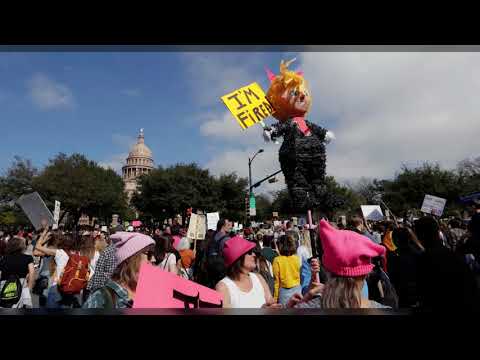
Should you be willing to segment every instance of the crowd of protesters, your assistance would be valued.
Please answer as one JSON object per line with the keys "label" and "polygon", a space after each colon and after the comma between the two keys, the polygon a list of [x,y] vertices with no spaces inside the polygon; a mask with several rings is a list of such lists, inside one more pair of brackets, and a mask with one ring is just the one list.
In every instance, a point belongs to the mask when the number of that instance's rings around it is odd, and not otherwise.
{"label": "crowd of protesters", "polygon": [[467,223],[459,219],[440,220],[429,214],[413,221],[367,221],[360,215],[354,215],[342,223],[323,218],[312,225],[299,226],[291,220],[280,225],[262,224],[237,230],[229,219],[219,219],[216,230],[209,230],[204,240],[194,242],[186,236],[186,229],[177,224],[151,229],[118,226],[110,229],[91,228],[75,231],[61,229],[32,232],[0,232],[0,306],[8,308],[36,307],[55,308],[127,308],[133,305],[141,263],[149,262],[163,270],[218,291],[223,297],[222,307],[241,308],[315,308],[332,309],[355,308],[411,308],[441,310],[476,310],[480,303],[480,204],[475,204],[475,213]]}

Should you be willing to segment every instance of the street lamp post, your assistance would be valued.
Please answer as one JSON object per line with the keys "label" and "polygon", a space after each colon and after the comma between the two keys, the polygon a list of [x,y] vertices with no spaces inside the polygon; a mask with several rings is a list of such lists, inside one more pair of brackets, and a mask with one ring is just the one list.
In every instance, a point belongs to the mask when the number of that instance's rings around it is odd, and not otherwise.
{"label": "street lamp post", "polygon": [[250,197],[252,193],[252,180],[251,165],[255,157],[260,153],[264,152],[264,150],[263,149],[259,149],[254,155],[252,158],[249,158],[248,167],[249,165],[249,193]]}
{"label": "street lamp post", "polygon": [[[248,159],[249,173],[249,202],[253,192],[252,187],[252,176],[251,165],[255,157],[260,153],[264,152],[264,149],[259,149],[253,156],[253,157]],[[249,216],[250,218],[250,215]]]}

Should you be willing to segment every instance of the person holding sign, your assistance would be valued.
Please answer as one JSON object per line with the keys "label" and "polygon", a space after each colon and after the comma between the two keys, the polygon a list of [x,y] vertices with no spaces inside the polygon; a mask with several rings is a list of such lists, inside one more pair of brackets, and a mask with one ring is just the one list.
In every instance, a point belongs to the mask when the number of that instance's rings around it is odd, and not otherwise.
{"label": "person holding sign", "polygon": [[256,266],[256,257],[254,252],[255,244],[239,236],[235,236],[228,240],[225,244],[223,252],[226,271],[227,276],[222,279],[216,286],[216,290],[222,294],[224,299],[223,303],[223,307],[230,308],[244,308],[281,307],[277,304],[275,304],[266,281],[260,276],[254,273]]}
{"label": "person holding sign", "polygon": [[266,97],[274,110],[272,116],[279,120],[279,124],[264,128],[264,138],[273,140],[282,136],[284,140],[279,150],[279,158],[281,169],[284,174],[290,196],[296,209],[302,211],[311,206],[317,206],[336,200],[329,198],[325,185],[326,163],[326,152],[325,147],[334,137],[333,133],[306,120],[305,117],[311,106],[311,97],[306,80],[301,72],[293,72],[287,68],[294,60],[285,63],[282,61],[280,65],[280,74],[276,76],[268,69],[267,74],[271,84]]}

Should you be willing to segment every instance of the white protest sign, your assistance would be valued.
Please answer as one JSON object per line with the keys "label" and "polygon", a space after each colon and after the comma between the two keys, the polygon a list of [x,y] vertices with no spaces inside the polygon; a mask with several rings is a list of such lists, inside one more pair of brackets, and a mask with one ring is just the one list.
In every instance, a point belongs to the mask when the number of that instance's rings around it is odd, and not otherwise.
{"label": "white protest sign", "polygon": [[36,230],[41,230],[43,227],[41,222],[45,222],[48,226],[52,226],[54,223],[54,219],[51,213],[38,193],[34,191],[34,193],[23,195],[17,200],[17,202],[29,219]]}
{"label": "white protest sign", "polygon": [[378,205],[361,205],[361,209],[364,217],[366,220],[379,221],[383,220],[384,216],[381,207]]}
{"label": "white protest sign", "polygon": [[282,225],[281,221],[274,221],[274,226],[277,227]]}
{"label": "white protest sign", "polygon": [[189,227],[187,233],[187,237],[193,239],[201,240],[205,238],[206,228],[206,219],[205,215],[200,215],[191,213]]}
{"label": "white protest sign", "polygon": [[444,208],[446,203],[446,199],[430,195],[425,195],[421,210],[423,213],[432,214],[437,216],[440,217],[443,213]]}
{"label": "white protest sign", "polygon": [[217,224],[220,219],[219,211],[214,213],[207,213],[207,228],[210,230],[216,230]]}
{"label": "white protest sign", "polygon": [[239,223],[238,222],[234,222],[233,229],[234,231],[238,231],[239,229]]}
{"label": "white protest sign", "polygon": [[58,224],[60,215],[60,207],[61,203],[59,201],[55,200],[55,205],[53,217],[54,217],[54,224],[52,225],[52,229],[54,230],[58,228]]}

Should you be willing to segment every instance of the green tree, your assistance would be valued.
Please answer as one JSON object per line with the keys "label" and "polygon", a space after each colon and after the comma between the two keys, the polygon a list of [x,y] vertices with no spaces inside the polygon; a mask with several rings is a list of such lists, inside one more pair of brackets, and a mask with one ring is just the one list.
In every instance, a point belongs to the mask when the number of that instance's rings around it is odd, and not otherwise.
{"label": "green tree", "polygon": [[108,223],[112,214],[124,214],[127,210],[127,202],[122,178],[111,169],[105,169],[99,166],[96,162],[89,160],[81,154],[74,154],[70,156],[61,153],[55,157],[33,181],[33,186],[40,194],[51,209],[55,200],[61,201],[62,216],[68,212],[75,225],[82,214],[86,214],[91,217],[96,217]]}
{"label": "green tree", "polygon": [[256,215],[254,219],[259,222],[263,222],[272,218],[272,201],[265,195],[261,194],[255,196],[256,198]]}
{"label": "green tree", "polygon": [[171,218],[178,214],[185,216],[187,208],[191,207],[195,210],[210,212],[218,211],[224,217],[237,221],[243,219],[244,213],[244,202],[247,185],[247,180],[239,177],[234,173],[224,174],[217,178],[210,174],[208,170],[199,168],[197,164],[179,164],[165,168],[160,167],[140,177],[138,191],[132,198],[132,204],[141,212],[141,218],[150,221],[162,221],[167,218]]}
{"label": "green tree", "polygon": [[191,207],[205,211],[214,211],[218,207],[220,199],[217,184],[214,178],[210,175],[208,170],[200,169],[197,165],[193,164],[179,164],[165,168],[161,166],[147,174],[145,174],[139,178],[139,192],[134,195],[132,199],[132,203],[142,214],[142,218],[152,218],[162,221],[166,218],[171,218],[178,214],[185,215],[186,209]]}
{"label": "green tree", "polygon": [[245,200],[248,184],[248,179],[238,177],[236,173],[232,173],[230,174],[222,174],[216,181],[219,193],[218,206],[221,216],[232,220],[242,222],[245,216]]}
{"label": "green tree", "polygon": [[38,170],[32,165],[31,161],[15,156],[14,160],[11,166],[7,171],[5,176],[0,178],[0,202],[8,202],[14,200],[23,194],[33,192],[33,185],[32,187],[33,178],[38,174]]}
{"label": "green tree", "polygon": [[29,226],[30,222],[19,206],[14,203],[16,199],[23,194],[34,192],[32,183],[35,176],[37,175],[38,171],[32,164],[30,160],[15,156],[11,167],[6,171],[5,176],[0,177],[0,224],[10,226],[16,225],[19,226]]}
{"label": "green tree", "polygon": [[445,210],[445,214],[458,210],[459,205],[458,201],[462,188],[458,174],[454,171],[441,169],[438,164],[433,164],[426,162],[421,167],[413,168],[403,167],[401,171],[395,177],[392,181],[383,181],[383,199],[397,216],[403,216],[409,211],[413,209],[420,209],[426,194],[445,198],[447,202]]}

